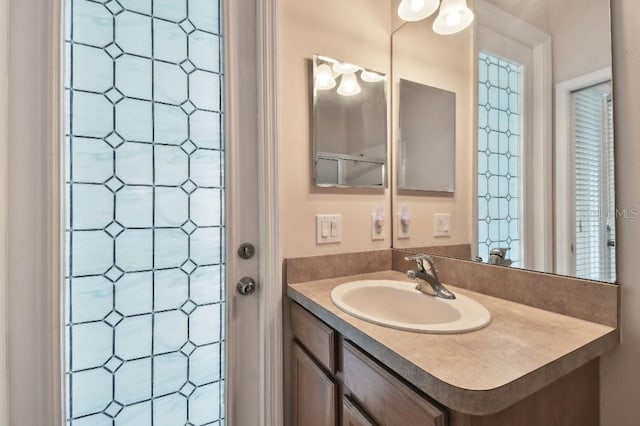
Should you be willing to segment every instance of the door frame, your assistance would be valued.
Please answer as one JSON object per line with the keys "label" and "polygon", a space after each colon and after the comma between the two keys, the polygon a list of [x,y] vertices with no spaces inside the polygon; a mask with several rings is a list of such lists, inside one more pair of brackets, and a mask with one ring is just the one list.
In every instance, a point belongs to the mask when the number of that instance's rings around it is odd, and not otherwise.
{"label": "door frame", "polygon": [[[258,220],[257,253],[257,274],[258,290],[252,297],[257,297],[258,321],[258,399],[250,404],[258,407],[259,425],[278,425],[283,423],[283,381],[282,274],[280,264],[280,247],[278,205],[278,159],[276,102],[277,86],[277,14],[277,0],[267,0],[255,1],[256,13],[255,42],[256,56],[250,59],[240,53],[238,39],[248,31],[239,21],[246,12],[239,1],[227,0],[225,11],[226,33],[225,41],[226,93],[235,99],[240,95],[240,86],[245,82],[233,80],[227,71],[255,67],[257,82],[255,98],[248,101],[256,104],[257,110],[256,126],[257,162],[257,210]],[[228,182],[227,217],[238,217],[242,215],[242,204],[233,183],[239,181],[237,164],[246,161],[237,147],[246,141],[238,139],[248,134],[242,130],[248,126],[240,120],[241,111],[235,110],[237,114],[233,117],[234,106],[230,104],[226,112],[227,156],[229,163],[227,167]],[[235,280],[239,279],[240,267],[236,251],[240,243],[239,229],[232,229],[233,225],[228,223],[227,237],[227,330],[233,325],[233,317],[236,312],[241,312],[231,295],[235,293]],[[232,341],[228,343],[226,353],[228,358],[227,369],[233,368],[240,355]],[[233,425],[234,402],[230,400],[226,407],[228,424]],[[227,379],[226,398],[233,398],[234,390]],[[238,35],[235,39],[229,35]]]}
{"label": "door frame", "polygon": [[554,213],[556,230],[555,234],[556,262],[555,273],[571,276],[575,276],[575,258],[571,248],[575,241],[575,213],[575,204],[573,199],[562,194],[572,194],[574,189],[574,176],[575,170],[573,156],[575,147],[572,141],[571,93],[597,84],[612,80],[612,67],[606,67],[599,70],[556,84],[555,91],[555,112],[556,116],[554,169],[555,173],[555,188],[556,200]]}
{"label": "door frame", "polygon": [[[0,94],[9,93],[0,99],[0,227],[0,253],[0,266],[7,266],[0,274],[0,333],[7,339],[0,339],[0,361],[7,357],[7,372],[0,366],[0,423],[9,424],[18,418],[22,424],[64,425],[64,382],[63,353],[64,347],[63,316],[64,194],[63,173],[64,169],[63,80],[64,51],[63,46],[63,0],[42,3],[38,0],[0,0],[0,29]],[[282,424],[282,287],[277,203],[278,175],[276,103],[277,67],[276,0],[256,1],[257,54],[258,128],[259,224],[259,281],[265,283],[255,295],[259,300],[260,371],[259,390],[261,398],[257,401],[261,425]],[[10,146],[8,140],[21,140]]]}
{"label": "door frame", "polygon": [[[523,201],[529,217],[521,224],[522,238],[532,242],[521,254],[524,268],[547,272],[553,272],[553,218],[552,145],[552,42],[549,34],[485,0],[474,0],[477,25],[475,40],[474,72],[476,77],[474,87],[474,111],[476,127],[478,118],[478,96],[477,83],[478,67],[477,63],[478,53],[482,48],[478,41],[478,33],[484,28],[507,37],[530,48],[533,53],[533,69],[524,71],[532,77],[531,125],[529,125],[530,145],[528,153],[531,159],[530,165],[524,165],[523,171],[525,184],[522,189],[528,199]],[[477,254],[478,238],[477,159],[473,162],[472,241],[472,256]],[[474,133],[474,153],[477,153],[478,134],[477,129]],[[527,147],[523,145],[523,152],[527,152]]]}
{"label": "door frame", "polygon": [[259,156],[259,241],[261,249],[259,256],[259,276],[263,283],[260,299],[260,390],[262,403],[260,409],[260,424],[264,426],[283,424],[284,385],[283,344],[283,282],[280,252],[278,157],[277,96],[278,81],[277,52],[278,39],[277,28],[278,0],[257,0],[258,70],[258,136]]}

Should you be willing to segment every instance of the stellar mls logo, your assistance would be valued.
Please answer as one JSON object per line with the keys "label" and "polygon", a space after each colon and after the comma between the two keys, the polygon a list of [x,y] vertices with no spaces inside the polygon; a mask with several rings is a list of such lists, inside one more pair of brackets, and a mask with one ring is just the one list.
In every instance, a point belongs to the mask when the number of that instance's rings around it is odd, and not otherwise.
{"label": "stellar mls logo", "polygon": [[[581,219],[595,219],[599,218],[607,220],[612,219],[613,213],[608,210],[598,209],[589,209],[576,212],[577,217]],[[623,209],[615,209],[615,219],[630,220],[636,220],[640,218],[640,209],[636,208],[629,209],[625,208]]]}
{"label": "stellar mls logo", "polygon": [[627,220],[637,220],[640,216],[640,209],[634,208],[630,209],[616,209],[616,218],[619,218]]}

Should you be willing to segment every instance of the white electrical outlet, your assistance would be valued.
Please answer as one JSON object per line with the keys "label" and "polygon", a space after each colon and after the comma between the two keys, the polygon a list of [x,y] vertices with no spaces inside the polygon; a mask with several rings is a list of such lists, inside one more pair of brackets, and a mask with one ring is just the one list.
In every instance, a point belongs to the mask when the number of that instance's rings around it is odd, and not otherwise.
{"label": "white electrical outlet", "polygon": [[382,220],[382,224],[379,223],[377,214],[371,214],[371,240],[373,241],[384,240],[384,219]]}
{"label": "white electrical outlet", "polygon": [[316,240],[317,244],[333,244],[341,242],[341,236],[342,232],[341,227],[341,215],[316,215]]}
{"label": "white electrical outlet", "polygon": [[397,218],[398,239],[410,239],[410,223],[409,219],[404,219],[403,221],[403,216],[400,214],[396,216]]}
{"label": "white electrical outlet", "polygon": [[434,237],[450,237],[450,214],[434,214]]}

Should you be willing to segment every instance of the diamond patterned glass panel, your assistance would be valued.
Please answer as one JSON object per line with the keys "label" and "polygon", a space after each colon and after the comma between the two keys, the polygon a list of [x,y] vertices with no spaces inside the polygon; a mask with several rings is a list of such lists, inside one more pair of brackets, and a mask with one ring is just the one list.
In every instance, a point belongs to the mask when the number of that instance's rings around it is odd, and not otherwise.
{"label": "diamond patterned glass panel", "polygon": [[224,263],[224,160],[222,126],[222,48],[221,0],[66,0],[66,190],[66,364],[67,426],[219,425],[224,423],[224,330],[225,326]]}
{"label": "diamond patterned glass panel", "polygon": [[501,247],[510,247],[509,257],[513,260],[513,266],[521,266],[520,243],[521,195],[520,188],[521,117],[522,103],[522,65],[511,62],[484,52],[480,52],[478,66],[478,98],[479,102],[478,131],[478,230],[479,256],[487,261],[491,249]]}

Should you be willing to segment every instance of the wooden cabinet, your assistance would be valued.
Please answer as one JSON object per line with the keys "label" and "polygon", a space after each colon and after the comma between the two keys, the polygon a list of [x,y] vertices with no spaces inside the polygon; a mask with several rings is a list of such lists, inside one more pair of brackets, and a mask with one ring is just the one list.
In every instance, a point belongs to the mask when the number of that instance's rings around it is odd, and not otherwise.
{"label": "wooden cabinet", "polygon": [[311,358],[298,344],[294,343],[292,354],[292,422],[294,426],[336,426],[336,413],[337,385]]}
{"label": "wooden cabinet", "polygon": [[[292,417],[294,426],[335,425],[338,418],[343,426],[368,426],[375,425],[388,426],[405,425],[428,426],[446,426],[446,414],[421,395],[414,391],[350,343],[339,341],[335,331],[297,304],[293,304],[291,309],[292,327],[294,338],[292,358]],[[342,400],[340,406],[336,407],[338,398]],[[338,353],[342,355],[339,360]]]}
{"label": "wooden cabinet", "polygon": [[599,422],[599,364],[597,358],[569,374],[501,412],[481,417],[459,413],[441,406],[408,384],[349,341],[345,341],[337,332],[300,306],[293,302],[291,314],[294,337],[292,359],[292,416],[294,426],[374,426],[563,426],[597,426]]}
{"label": "wooden cabinet", "polygon": [[450,426],[596,426],[600,426],[599,397],[599,361],[596,359],[575,370],[539,391],[498,413],[480,417],[451,412]]}

